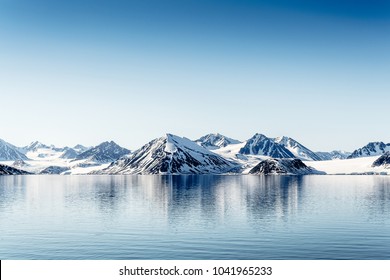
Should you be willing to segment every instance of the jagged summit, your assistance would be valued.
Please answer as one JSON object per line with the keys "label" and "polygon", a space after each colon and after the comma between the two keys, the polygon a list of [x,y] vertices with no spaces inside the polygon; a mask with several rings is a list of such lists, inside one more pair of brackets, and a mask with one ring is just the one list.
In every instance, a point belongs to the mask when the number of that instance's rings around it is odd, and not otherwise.
{"label": "jagged summit", "polygon": [[320,161],[321,157],[317,155],[317,154],[301,144],[297,141],[289,137],[283,136],[282,137],[278,137],[274,139],[274,142],[279,144],[283,146],[292,153],[295,157],[300,159],[303,160],[309,160]]}
{"label": "jagged summit", "polygon": [[80,153],[84,152],[89,149],[91,149],[83,145],[79,144],[75,145],[73,148],[76,152]]}
{"label": "jagged summit", "polygon": [[31,152],[36,151],[41,148],[49,149],[53,147],[51,147],[38,141],[35,141],[33,142],[28,145],[22,148],[27,152]]}
{"label": "jagged summit", "polygon": [[194,141],[198,144],[202,146],[207,149],[212,150],[221,148],[231,144],[237,144],[241,143],[240,141],[227,137],[218,133],[210,133]]}
{"label": "jagged summit", "polygon": [[275,158],[295,158],[295,156],[287,149],[284,146],[277,143],[272,139],[262,134],[257,133],[246,142],[245,146],[240,149],[239,153],[246,155],[260,155],[269,156]]}
{"label": "jagged summit", "polygon": [[229,172],[238,166],[234,163],[229,161],[197,144],[189,139],[170,134],[166,134],[166,136],[152,140],[141,148],[133,153],[131,156],[122,158],[112,164],[101,172],[105,174],[217,174]]}
{"label": "jagged summit", "polygon": [[388,151],[390,151],[390,143],[386,144],[382,142],[370,142],[365,146],[354,151],[348,158],[352,158],[365,157],[372,156],[381,155]]}
{"label": "jagged summit", "polygon": [[0,140],[0,160],[5,161],[25,160],[28,160],[27,156],[21,152],[19,150],[17,147],[1,139]]}
{"label": "jagged summit", "polygon": [[122,147],[118,145],[113,141],[106,141],[78,155],[74,160],[87,160],[104,163],[107,162],[112,162],[116,160],[125,155],[129,154],[131,151]]}

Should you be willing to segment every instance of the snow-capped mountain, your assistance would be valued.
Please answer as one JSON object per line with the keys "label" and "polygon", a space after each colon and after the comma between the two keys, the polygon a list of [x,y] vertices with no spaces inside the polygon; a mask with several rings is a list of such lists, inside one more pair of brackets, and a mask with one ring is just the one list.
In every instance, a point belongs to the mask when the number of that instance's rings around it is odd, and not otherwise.
{"label": "snow-capped mountain", "polygon": [[99,173],[108,174],[217,174],[229,172],[238,167],[236,164],[200,146],[191,140],[170,134],[168,134],[164,137],[158,138],[148,143],[128,157],[124,157],[113,163],[110,166]]}
{"label": "snow-capped mountain", "polygon": [[0,140],[0,160],[5,161],[23,160],[27,160],[28,159],[26,155],[19,151],[19,149],[13,145],[1,139]]}
{"label": "snow-capped mountain", "polygon": [[73,151],[74,150],[79,154],[80,154],[86,151],[92,147],[86,147],[80,144],[77,144],[77,145],[73,147]]}
{"label": "snow-capped mountain", "polygon": [[0,175],[20,175],[31,174],[27,172],[22,170],[11,167],[6,165],[0,164]]}
{"label": "snow-capped mountain", "polygon": [[213,134],[208,134],[194,141],[198,144],[202,146],[207,149],[212,150],[218,149],[224,147],[228,145],[241,143],[240,141],[227,137],[218,133],[211,133]]}
{"label": "snow-capped mountain", "polygon": [[50,159],[54,159],[59,157],[63,151],[63,148],[58,148],[53,145],[47,145],[37,141],[36,141],[34,142],[33,142],[29,145],[22,148],[20,149],[25,153],[27,157],[33,160],[38,160],[40,161]]}
{"label": "snow-capped mountain", "polygon": [[372,156],[381,155],[388,151],[390,151],[390,143],[386,144],[382,142],[371,142],[365,146],[354,151],[348,158],[352,158],[365,157]]}
{"label": "snow-capped mountain", "polygon": [[390,152],[388,151],[386,152],[376,160],[373,162],[372,167],[379,167],[390,168]]}
{"label": "snow-capped mountain", "polygon": [[349,152],[338,150],[333,150],[335,151],[327,152],[316,152],[316,153],[321,159],[322,160],[331,160],[342,159],[346,159],[352,154]]}
{"label": "snow-capped mountain", "polygon": [[81,153],[79,153],[75,150],[73,148],[65,147],[63,150],[65,151],[61,154],[60,158],[65,159],[73,159],[77,158],[77,156]]}
{"label": "snow-capped mountain", "polygon": [[292,153],[282,145],[275,142],[273,139],[269,138],[262,134],[256,134],[246,142],[245,146],[240,149],[239,153],[246,155],[261,155],[268,156],[274,158],[295,158],[294,154]]}
{"label": "snow-capped mountain", "polygon": [[129,155],[131,151],[127,149],[121,147],[114,142],[112,141],[108,142],[108,141],[102,143],[97,146],[93,147],[86,151],[78,155],[74,160],[74,161],[79,160],[86,160],[103,163],[110,162],[112,162],[116,160],[125,155]]}
{"label": "snow-capped mountain", "polygon": [[42,143],[38,141],[35,141],[22,148],[25,153],[30,152],[35,152],[39,149],[50,149],[51,147]]}
{"label": "snow-capped mountain", "polygon": [[310,160],[318,161],[322,159],[315,153],[298,142],[290,137],[282,136],[283,137],[278,137],[274,139],[274,142],[279,144],[283,146],[288,150],[297,158],[303,160],[307,160],[312,161]]}
{"label": "snow-capped mountain", "polygon": [[263,161],[262,161],[252,169],[249,172],[249,174],[266,175],[274,174],[293,175],[297,175],[320,174],[326,174],[311,167],[306,166],[300,159],[268,159]]}

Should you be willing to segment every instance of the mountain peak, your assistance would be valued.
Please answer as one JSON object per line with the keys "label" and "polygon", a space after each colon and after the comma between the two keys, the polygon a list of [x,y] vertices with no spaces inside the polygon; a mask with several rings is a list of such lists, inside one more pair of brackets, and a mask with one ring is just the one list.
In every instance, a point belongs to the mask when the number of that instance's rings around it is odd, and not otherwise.
{"label": "mountain peak", "polygon": [[48,148],[46,149],[51,148],[47,145],[42,143],[43,142],[38,141],[34,141],[32,142],[28,145],[24,147],[24,150],[29,151],[35,151],[40,148]]}
{"label": "mountain peak", "polygon": [[21,152],[18,148],[11,144],[5,141],[0,139],[0,160],[8,161],[23,160],[28,160],[27,156]]}
{"label": "mountain peak", "polygon": [[91,161],[104,163],[105,162],[112,162],[116,160],[125,155],[129,154],[131,151],[120,146],[113,141],[105,141],[100,144],[85,151],[78,155],[74,160],[82,160],[87,159]]}
{"label": "mountain peak", "polygon": [[246,142],[245,146],[240,149],[239,153],[247,155],[260,155],[269,156],[275,158],[294,158],[295,156],[287,149],[284,146],[277,143],[272,139],[260,133],[256,133],[255,135]]}
{"label": "mountain peak", "polygon": [[213,150],[221,148],[231,144],[237,144],[241,143],[240,141],[227,137],[219,133],[210,133],[194,141],[197,143],[197,144],[209,150]]}
{"label": "mountain peak", "polygon": [[386,144],[383,142],[369,142],[368,144],[363,147],[356,150],[347,158],[352,158],[365,157],[372,156],[381,155],[388,151],[390,151],[390,143]]}
{"label": "mountain peak", "polygon": [[294,139],[290,137],[285,136],[281,136],[274,139],[274,142],[279,144],[280,145],[281,145],[291,152],[294,156],[294,157],[298,158],[302,160],[309,160],[309,161],[313,160],[318,161],[322,160],[321,157]]}

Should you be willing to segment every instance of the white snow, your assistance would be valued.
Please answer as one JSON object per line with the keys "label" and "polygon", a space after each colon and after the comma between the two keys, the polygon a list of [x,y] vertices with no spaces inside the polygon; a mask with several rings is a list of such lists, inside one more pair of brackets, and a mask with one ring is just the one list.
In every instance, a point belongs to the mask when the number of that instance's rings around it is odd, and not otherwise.
{"label": "white snow", "polygon": [[390,175],[390,170],[383,167],[371,167],[374,161],[380,157],[378,156],[374,156],[372,157],[366,157],[350,159],[340,160],[316,161],[307,161],[303,162],[308,166],[310,166],[320,171],[323,171],[330,175],[331,174],[377,174]]}

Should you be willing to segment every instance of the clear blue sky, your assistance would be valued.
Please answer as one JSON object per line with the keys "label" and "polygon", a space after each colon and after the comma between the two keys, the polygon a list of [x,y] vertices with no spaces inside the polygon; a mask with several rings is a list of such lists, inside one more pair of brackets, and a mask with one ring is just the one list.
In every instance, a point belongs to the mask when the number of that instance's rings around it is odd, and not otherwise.
{"label": "clear blue sky", "polygon": [[133,149],[168,132],[193,139],[210,132],[218,132],[240,140],[248,139],[257,132],[273,137],[284,135],[292,137],[314,150],[353,149],[375,140],[390,142],[389,116],[390,92],[390,1],[368,0],[267,0],[261,1],[235,0],[71,0],[65,1],[31,0],[0,0],[0,96],[1,120],[0,138],[17,145],[24,145],[34,140],[60,146],[77,144],[94,145],[106,140],[113,140],[124,146]]}

